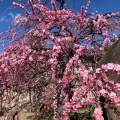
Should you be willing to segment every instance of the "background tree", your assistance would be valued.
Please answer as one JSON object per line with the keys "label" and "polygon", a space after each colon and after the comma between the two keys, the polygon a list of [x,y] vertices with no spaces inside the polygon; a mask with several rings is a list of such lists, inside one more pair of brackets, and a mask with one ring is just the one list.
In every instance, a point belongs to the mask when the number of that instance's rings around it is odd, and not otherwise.
{"label": "background tree", "polygon": [[[10,46],[5,49],[3,53],[0,54],[0,72],[2,85],[1,90],[5,90],[4,96],[7,92],[6,102],[11,101],[14,97],[13,92],[16,92],[16,104],[19,104],[24,97],[29,91],[30,95],[30,104],[31,102],[31,93],[33,90],[37,98],[31,105],[35,105],[36,114],[38,114],[40,110],[48,110],[52,107],[54,111],[54,120],[69,120],[72,113],[76,113],[82,110],[83,113],[85,113],[84,108],[88,109],[87,113],[93,115],[88,119],[102,120],[106,117],[103,113],[102,107],[106,108],[113,108],[119,116],[120,111],[116,110],[120,103],[120,84],[109,80],[105,73],[109,70],[119,74],[120,69],[120,65],[114,64],[109,64],[101,66],[101,68],[96,69],[96,64],[100,58],[100,54],[105,47],[111,45],[111,40],[116,35],[113,35],[114,31],[119,30],[119,15],[115,13],[111,13],[104,15],[96,14],[98,15],[86,15],[85,8],[84,6],[81,7],[81,11],[78,13],[73,13],[69,10],[61,9],[61,10],[57,8],[54,0],[51,0],[52,11],[46,7],[39,1],[35,5],[31,0],[27,0],[31,11],[27,10],[27,8],[21,4],[14,2],[13,1],[13,5],[19,7],[24,11],[26,15],[26,20],[20,17],[16,20],[20,20],[19,24],[13,29],[9,32],[9,37],[12,38],[12,42]],[[101,96],[105,97],[106,101],[102,104],[100,100]],[[89,63],[92,64],[93,69],[90,69]],[[23,34],[23,36],[19,38],[21,31]],[[90,0],[89,0],[87,5],[89,8]],[[39,90],[43,88],[45,90]],[[89,94],[93,94],[90,97]]]}

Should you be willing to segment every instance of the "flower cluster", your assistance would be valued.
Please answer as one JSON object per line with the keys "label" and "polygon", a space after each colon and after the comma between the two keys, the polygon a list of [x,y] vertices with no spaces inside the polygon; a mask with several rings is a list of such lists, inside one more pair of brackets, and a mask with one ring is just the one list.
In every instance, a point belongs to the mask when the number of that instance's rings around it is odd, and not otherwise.
{"label": "flower cluster", "polygon": [[[117,38],[115,34],[109,34],[112,28],[113,24],[115,25],[120,22],[116,22],[112,19],[117,15],[112,13],[104,16],[99,14],[95,15],[86,16],[86,12],[90,4],[91,0],[89,0],[86,9],[83,5],[81,8],[81,12],[77,13],[72,13],[72,11],[63,9],[59,10],[54,0],[51,0],[52,11],[45,6],[39,1],[34,5],[31,0],[27,0],[31,10],[31,13],[23,5],[13,2],[13,5],[18,7],[22,9],[26,14],[26,19],[24,25],[12,30],[12,36],[14,35],[13,43],[5,49],[3,53],[0,54],[0,72],[1,86],[0,90],[4,91],[2,96],[4,96],[4,92],[11,91],[16,91],[18,98],[17,103],[22,100],[23,93],[28,92],[26,93],[34,94],[35,101],[30,101],[32,105],[32,103],[36,104],[35,109],[39,103],[43,103],[49,107],[53,107],[54,111],[54,120],[69,120],[71,112],[76,112],[82,110],[85,106],[90,107],[95,110],[92,116],[96,120],[104,120],[102,108],[100,98],[102,97],[106,98],[104,105],[107,108],[111,108],[115,109],[116,107],[120,106],[120,84],[112,81],[107,77],[106,72],[112,71],[117,74],[120,74],[120,65],[111,63],[105,64],[96,69],[97,58],[97,54],[101,52],[102,49],[111,42],[111,38],[113,37]],[[22,29],[20,28],[22,27],[26,28],[23,34],[23,37],[19,38],[19,33],[16,32]],[[93,70],[90,70],[89,63],[91,63]],[[99,38],[103,38],[101,42]],[[12,96],[7,95],[12,98],[14,97]],[[28,29],[25,27],[28,26]]]}

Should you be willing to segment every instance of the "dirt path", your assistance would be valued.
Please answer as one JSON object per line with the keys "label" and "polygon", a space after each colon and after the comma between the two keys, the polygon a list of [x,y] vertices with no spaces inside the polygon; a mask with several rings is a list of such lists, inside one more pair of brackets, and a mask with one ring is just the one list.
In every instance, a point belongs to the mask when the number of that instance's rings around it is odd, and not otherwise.
{"label": "dirt path", "polygon": [[[30,120],[32,119],[27,119],[27,116],[33,116],[34,114],[33,113],[29,113],[23,110],[18,114],[18,118],[19,118],[18,120]],[[0,120],[7,120],[2,117],[0,117]],[[17,120],[17,118],[15,119],[16,120]]]}

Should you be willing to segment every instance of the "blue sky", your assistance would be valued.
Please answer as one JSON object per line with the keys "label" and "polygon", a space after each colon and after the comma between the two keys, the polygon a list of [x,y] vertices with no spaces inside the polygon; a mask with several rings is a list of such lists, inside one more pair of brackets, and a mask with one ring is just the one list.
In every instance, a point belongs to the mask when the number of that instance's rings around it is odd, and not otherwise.
{"label": "blue sky", "polygon": [[[0,0],[1,1],[0,4],[0,32],[2,32],[6,30],[7,30],[7,29],[10,25],[13,20],[20,15],[21,15],[25,16],[24,15],[22,10],[18,8],[14,8],[11,1],[9,0]],[[88,10],[89,13],[93,12],[97,14],[97,13],[102,14],[103,14],[114,11],[119,10],[120,10],[120,0],[92,0],[92,1]],[[81,6],[84,5],[86,6],[87,0],[67,0],[66,5],[67,3],[67,8],[70,9],[71,9],[75,12],[79,12],[81,10]],[[3,47],[0,46],[0,52],[3,51]],[[74,2],[72,1],[75,1],[75,9],[73,6]],[[24,2],[28,0],[22,0]],[[14,0],[12,1],[16,1],[18,0]],[[10,8],[9,9],[9,10],[6,9]],[[56,3],[58,3],[57,1]]]}

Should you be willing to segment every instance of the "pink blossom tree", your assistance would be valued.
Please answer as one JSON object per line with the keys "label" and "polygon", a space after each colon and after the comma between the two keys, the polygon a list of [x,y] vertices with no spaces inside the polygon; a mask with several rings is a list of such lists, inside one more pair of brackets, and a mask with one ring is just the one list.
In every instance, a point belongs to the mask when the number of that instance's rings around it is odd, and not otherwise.
{"label": "pink blossom tree", "polygon": [[[81,8],[81,11],[77,13],[72,13],[72,11],[63,9],[57,9],[55,0],[51,0],[52,10],[43,5],[40,0],[36,1],[27,0],[31,10],[31,12],[23,5],[13,1],[13,5],[18,7],[25,12],[26,16],[25,19],[21,16],[14,21],[19,21],[15,28],[8,32],[8,36],[12,38],[12,44],[5,49],[3,53],[0,54],[0,64],[1,90],[7,92],[6,101],[10,101],[13,96],[12,92],[14,91],[17,92],[16,100],[16,104],[20,104],[20,101],[24,96],[25,91],[28,91],[31,95],[31,91],[35,91],[36,95],[39,95],[40,89],[45,88],[40,97],[42,97],[33,103],[36,104],[36,114],[38,114],[40,110],[44,103],[44,108],[49,109],[51,106],[54,110],[54,120],[70,120],[70,113],[75,113],[87,107],[93,110],[92,119],[97,120],[104,120],[106,115],[104,113],[104,108],[111,108],[115,110],[116,114],[120,115],[120,111],[117,109],[120,104],[120,84],[112,81],[106,76],[106,72],[110,70],[120,75],[120,65],[116,64],[109,63],[101,66],[102,67],[96,69],[96,65],[100,56],[105,47],[111,45],[111,39],[118,39],[115,34],[116,31],[119,31],[120,21],[118,13],[111,13],[104,15],[96,14],[98,15],[87,15],[87,7],[89,7],[91,0],[89,0],[86,9],[83,5]],[[104,97],[106,100],[101,104],[101,97]],[[23,37],[19,37],[20,33],[23,33]]]}

